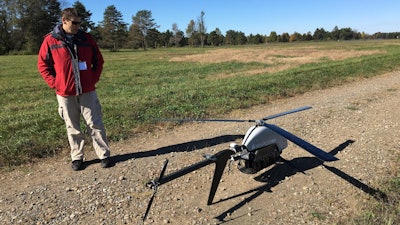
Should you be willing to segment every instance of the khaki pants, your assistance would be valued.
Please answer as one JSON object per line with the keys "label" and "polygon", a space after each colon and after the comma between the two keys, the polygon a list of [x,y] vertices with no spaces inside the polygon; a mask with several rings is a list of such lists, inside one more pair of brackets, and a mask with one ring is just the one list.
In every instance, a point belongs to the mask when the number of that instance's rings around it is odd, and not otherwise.
{"label": "khaki pants", "polygon": [[59,106],[58,110],[61,117],[65,122],[66,125],[68,138],[71,150],[71,160],[84,160],[84,152],[83,150],[85,138],[80,126],[80,115],[82,115],[89,133],[92,139],[94,149],[99,159],[103,159],[110,156],[110,152],[107,140],[104,126],[102,122],[102,117],[101,106],[95,91],[87,93],[77,96],[69,96],[65,97],[57,95],[57,99]]}

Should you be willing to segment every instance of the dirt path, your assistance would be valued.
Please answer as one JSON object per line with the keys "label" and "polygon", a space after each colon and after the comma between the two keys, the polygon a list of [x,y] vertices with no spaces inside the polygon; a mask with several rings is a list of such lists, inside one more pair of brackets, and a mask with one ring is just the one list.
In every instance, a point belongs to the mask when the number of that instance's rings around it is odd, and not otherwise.
{"label": "dirt path", "polygon": [[[373,201],[379,194],[379,182],[386,177],[394,175],[400,150],[399,120],[400,116],[400,73],[396,72],[326,90],[312,92],[248,110],[235,112],[223,118],[255,119],[310,104],[313,109],[269,121],[336,155],[341,160],[322,164],[308,153],[290,143],[281,156],[292,164],[279,163],[264,170],[255,175],[246,175],[237,171],[235,163],[226,168],[212,205],[206,205],[214,167],[209,166],[175,180],[160,187],[146,224],[331,224],[356,213],[364,207],[367,201]],[[142,134],[127,141],[111,145],[116,166],[103,170],[95,159],[94,151],[87,150],[87,167],[82,172],[71,171],[67,153],[62,157],[47,159],[36,165],[23,167],[11,172],[2,172],[0,180],[0,224],[140,224],[152,191],[145,187],[145,183],[151,178],[157,177],[165,158],[169,159],[167,174],[203,159],[202,154],[213,154],[228,147],[231,141],[240,142],[240,138],[251,124],[221,123],[191,123],[172,130],[161,129],[153,134]]]}

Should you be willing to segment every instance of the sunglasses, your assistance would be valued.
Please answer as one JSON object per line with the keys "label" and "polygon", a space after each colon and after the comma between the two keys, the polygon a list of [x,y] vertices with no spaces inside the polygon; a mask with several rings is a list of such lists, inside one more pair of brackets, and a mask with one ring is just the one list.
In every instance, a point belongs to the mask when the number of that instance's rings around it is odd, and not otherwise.
{"label": "sunglasses", "polygon": [[73,25],[80,25],[81,23],[81,21],[77,22],[79,21],[74,21],[70,20]]}

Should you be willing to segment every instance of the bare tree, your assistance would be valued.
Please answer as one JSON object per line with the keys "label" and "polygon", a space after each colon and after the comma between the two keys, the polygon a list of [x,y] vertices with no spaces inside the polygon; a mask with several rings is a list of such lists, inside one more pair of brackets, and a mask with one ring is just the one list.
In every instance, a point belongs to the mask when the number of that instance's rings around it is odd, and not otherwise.
{"label": "bare tree", "polygon": [[202,11],[199,18],[198,19],[197,25],[198,27],[197,29],[201,45],[201,47],[204,47],[204,45],[206,38],[206,33],[207,31],[205,23],[205,17],[204,19],[205,13]]}
{"label": "bare tree", "polygon": [[176,48],[177,47],[178,47],[183,37],[183,32],[179,30],[178,26],[175,22],[172,26],[172,33],[173,31],[172,41]]}

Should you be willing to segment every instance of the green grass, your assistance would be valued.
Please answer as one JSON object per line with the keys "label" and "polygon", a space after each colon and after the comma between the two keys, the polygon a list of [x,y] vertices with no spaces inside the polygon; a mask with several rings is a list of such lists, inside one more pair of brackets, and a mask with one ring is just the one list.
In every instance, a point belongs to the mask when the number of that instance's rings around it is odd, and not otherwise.
{"label": "green grass", "polygon": [[[340,42],[306,43],[266,46],[246,46],[240,48],[287,48],[294,49],[307,46],[318,47],[321,51],[342,48],[358,50],[381,50],[386,53],[364,56],[337,61],[326,59],[319,63],[311,63],[275,73],[263,73],[251,76],[246,75],[246,71],[269,68],[268,64],[256,62],[247,63],[234,61],[218,63],[170,62],[171,57],[202,53],[214,49],[210,48],[175,48],[141,51],[103,52],[106,63],[97,90],[103,107],[104,119],[110,141],[116,141],[128,138],[139,129],[150,129],[157,118],[190,118],[219,117],[235,109],[267,103],[273,99],[291,96],[312,90],[325,88],[353,80],[377,75],[400,68],[400,46],[395,42],[380,41],[361,42]],[[58,117],[56,97],[53,90],[49,89],[37,71],[36,62],[38,56],[0,56],[0,108],[0,168],[18,165],[40,158],[53,155],[68,147],[63,121]],[[235,74],[226,78],[214,78],[220,74]]]}
{"label": "green grass", "polygon": [[[273,66],[258,62],[246,63],[233,61],[220,63],[170,62],[170,57],[204,53],[213,49],[189,48],[176,48],[141,51],[103,52],[106,63],[97,91],[103,106],[104,121],[110,141],[117,141],[128,138],[139,130],[151,130],[155,120],[161,118],[198,118],[211,117],[224,118],[223,114],[233,110],[267,103],[274,99],[292,96],[312,90],[325,88],[400,69],[400,45],[395,41],[354,41],[350,42],[328,42],[285,44],[262,46],[233,47],[237,49],[256,48],[287,48],[294,49],[308,47],[316,47],[322,51],[333,49],[380,50],[384,53],[351,58],[335,62],[326,57],[318,63],[309,63],[290,69],[273,73],[261,73],[250,76],[245,72],[252,70],[260,70]],[[57,154],[68,148],[64,124],[57,114],[57,103],[54,91],[47,87],[37,71],[36,62],[38,56],[0,56],[0,169],[8,168]],[[372,202],[362,214],[338,224],[394,224],[400,220],[400,175],[383,184],[383,190],[388,196],[389,201]],[[319,211],[311,212],[312,217],[321,220],[325,218]],[[224,78],[214,78],[221,74],[235,74]],[[284,55],[277,55],[276,58],[288,58]]]}

